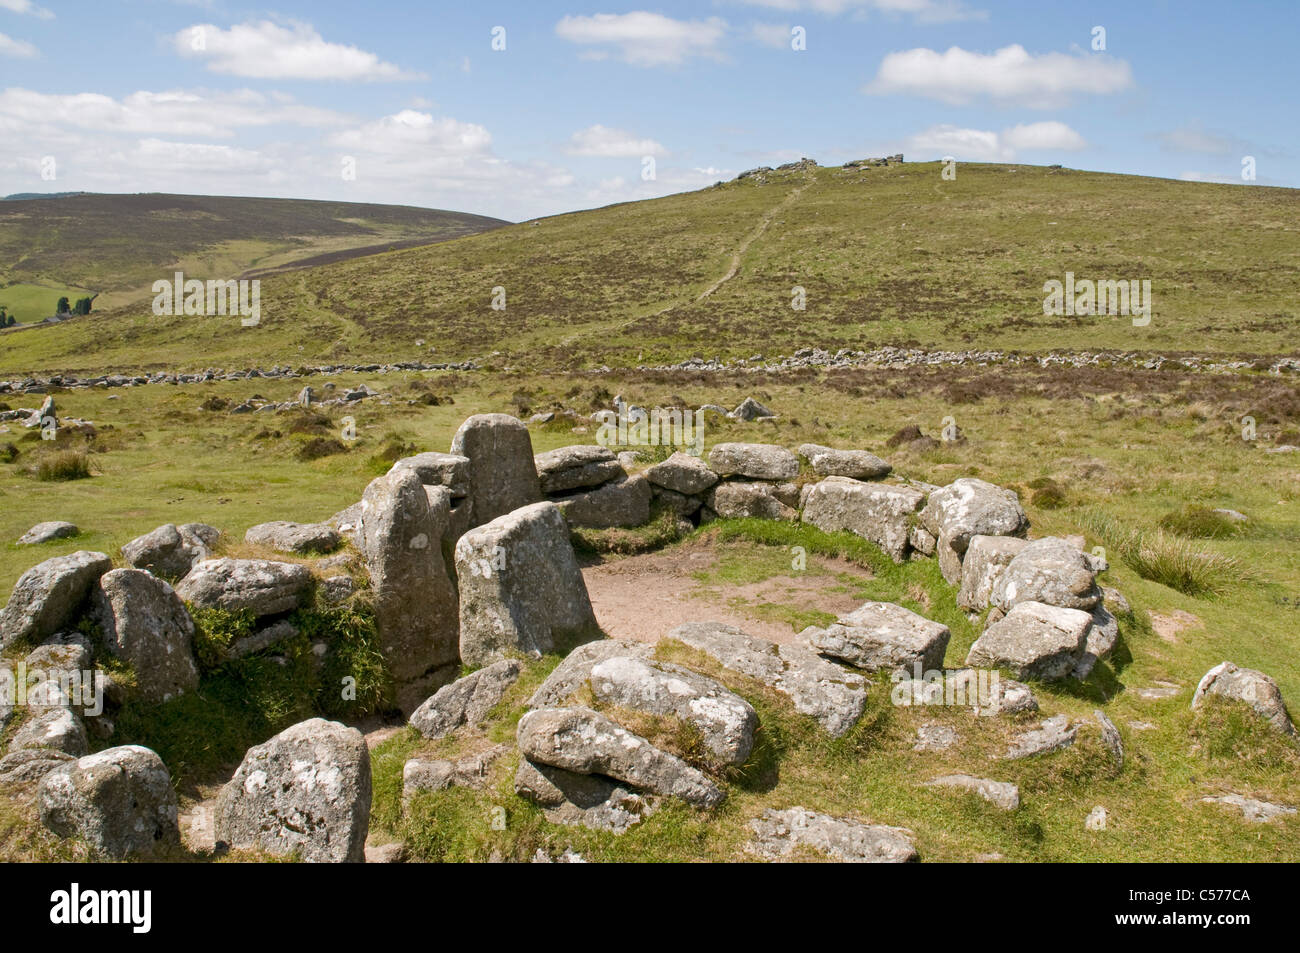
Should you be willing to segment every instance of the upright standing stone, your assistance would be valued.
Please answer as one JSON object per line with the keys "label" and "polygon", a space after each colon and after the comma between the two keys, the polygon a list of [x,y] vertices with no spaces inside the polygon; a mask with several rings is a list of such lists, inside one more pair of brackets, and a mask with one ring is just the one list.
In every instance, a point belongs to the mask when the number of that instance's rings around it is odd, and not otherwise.
{"label": "upright standing stone", "polygon": [[475,525],[481,525],[516,509],[543,499],[535,464],[530,435],[525,424],[510,415],[495,413],[471,416],[463,422],[453,438],[450,452],[469,459],[469,493]]}
{"label": "upright standing stone", "polygon": [[457,598],[443,558],[440,540],[446,528],[447,512],[435,512],[415,469],[397,469],[371,482],[363,495],[360,531],[374,596],[376,617],[383,655],[398,686],[400,705],[405,698],[412,708],[426,699],[434,682],[445,680],[440,672],[457,662]]}
{"label": "upright standing stone", "polygon": [[467,532],[456,545],[455,558],[460,590],[460,657],[466,665],[483,665],[513,653],[537,655],[601,637],[571,542],[567,523],[554,503],[544,502],[523,507]]}

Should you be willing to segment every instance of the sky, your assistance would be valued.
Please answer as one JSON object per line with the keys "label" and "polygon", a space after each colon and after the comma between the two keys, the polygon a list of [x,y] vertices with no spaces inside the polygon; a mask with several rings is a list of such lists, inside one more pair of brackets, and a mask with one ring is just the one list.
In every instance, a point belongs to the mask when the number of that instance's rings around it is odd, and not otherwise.
{"label": "sky", "polygon": [[901,152],[910,160],[1018,162],[1224,183],[1300,187],[1300,3],[1295,0],[1081,0],[718,0],[622,4],[600,0],[517,0],[513,2],[278,2],[266,7],[210,0],[0,0],[0,194],[62,191],[199,193],[396,203],[487,214],[512,221],[700,188],[750,168],[810,157],[825,165]]}

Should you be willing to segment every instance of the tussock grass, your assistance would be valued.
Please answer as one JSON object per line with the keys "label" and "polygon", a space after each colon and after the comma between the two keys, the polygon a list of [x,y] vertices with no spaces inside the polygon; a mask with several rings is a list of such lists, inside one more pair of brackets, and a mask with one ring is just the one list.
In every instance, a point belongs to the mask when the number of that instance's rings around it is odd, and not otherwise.
{"label": "tussock grass", "polygon": [[36,467],[35,475],[38,480],[44,482],[62,482],[90,478],[92,474],[88,454],[82,450],[67,450],[51,454],[40,460]]}
{"label": "tussock grass", "polygon": [[1095,508],[1084,513],[1082,519],[1085,526],[1105,543],[1110,553],[1117,556],[1141,577],[1195,597],[1220,597],[1235,585],[1251,580],[1253,576],[1237,557],[1200,548],[1190,541],[1173,535],[1162,529],[1142,531],[1127,526]]}

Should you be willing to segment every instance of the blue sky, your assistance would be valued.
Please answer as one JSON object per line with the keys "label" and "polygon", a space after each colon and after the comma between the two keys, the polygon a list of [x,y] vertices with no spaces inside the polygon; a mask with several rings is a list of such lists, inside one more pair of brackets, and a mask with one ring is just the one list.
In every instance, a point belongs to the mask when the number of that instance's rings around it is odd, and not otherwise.
{"label": "blue sky", "polygon": [[[1243,184],[1300,186],[1299,5],[1295,0],[1072,2],[1013,0],[739,0],[623,4],[596,0],[489,3],[276,3],[268,8],[213,0],[0,0],[0,191],[162,191],[378,201],[480,212],[514,220],[702,187],[754,166],[809,156],[826,165],[903,151],[909,160],[1009,161]],[[1242,182],[1245,156],[1254,157],[1256,179]],[[806,49],[792,49],[793,29],[802,28]],[[495,27],[504,28],[504,49],[493,49]],[[1104,50],[1094,49],[1096,26],[1104,29]]]}

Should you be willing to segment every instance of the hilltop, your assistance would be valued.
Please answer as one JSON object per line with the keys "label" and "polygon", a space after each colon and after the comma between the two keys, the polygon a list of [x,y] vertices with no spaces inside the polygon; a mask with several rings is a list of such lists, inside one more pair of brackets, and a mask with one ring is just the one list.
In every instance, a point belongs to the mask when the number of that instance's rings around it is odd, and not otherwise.
{"label": "hilltop", "polygon": [[0,298],[21,321],[39,320],[52,312],[55,301],[69,289],[97,295],[96,310],[147,305],[151,283],[180,269],[202,278],[232,278],[252,269],[262,273],[295,265],[300,259],[338,258],[459,237],[506,225],[502,220],[465,213],[401,206],[304,200],[185,195],[68,193],[45,196],[12,196],[0,205]]}
{"label": "hilltop", "polygon": [[[962,164],[952,182],[941,178],[941,163],[778,169],[688,193],[529,221],[448,242],[265,277],[262,290],[263,323],[251,332],[221,319],[157,318],[138,305],[11,339],[1,367],[5,372],[130,367],[259,366],[268,362],[363,361],[481,358],[494,352],[549,367],[635,366],[702,357],[737,358],[791,353],[802,347],[868,349],[883,345],[1041,352],[1078,349],[1261,356],[1292,353],[1300,293],[1300,190],[1220,185],[1017,165]],[[1069,273],[1094,280],[1151,280],[1154,309],[1151,324],[1137,328],[1128,317],[1044,316],[1044,284]],[[240,221],[242,242],[281,225],[252,218]],[[123,240],[114,253],[134,263],[141,250]],[[88,197],[51,203],[68,214]],[[796,286],[805,289],[805,311],[792,308]],[[505,310],[492,309],[495,287],[505,291]],[[323,207],[318,221],[346,228]]]}

